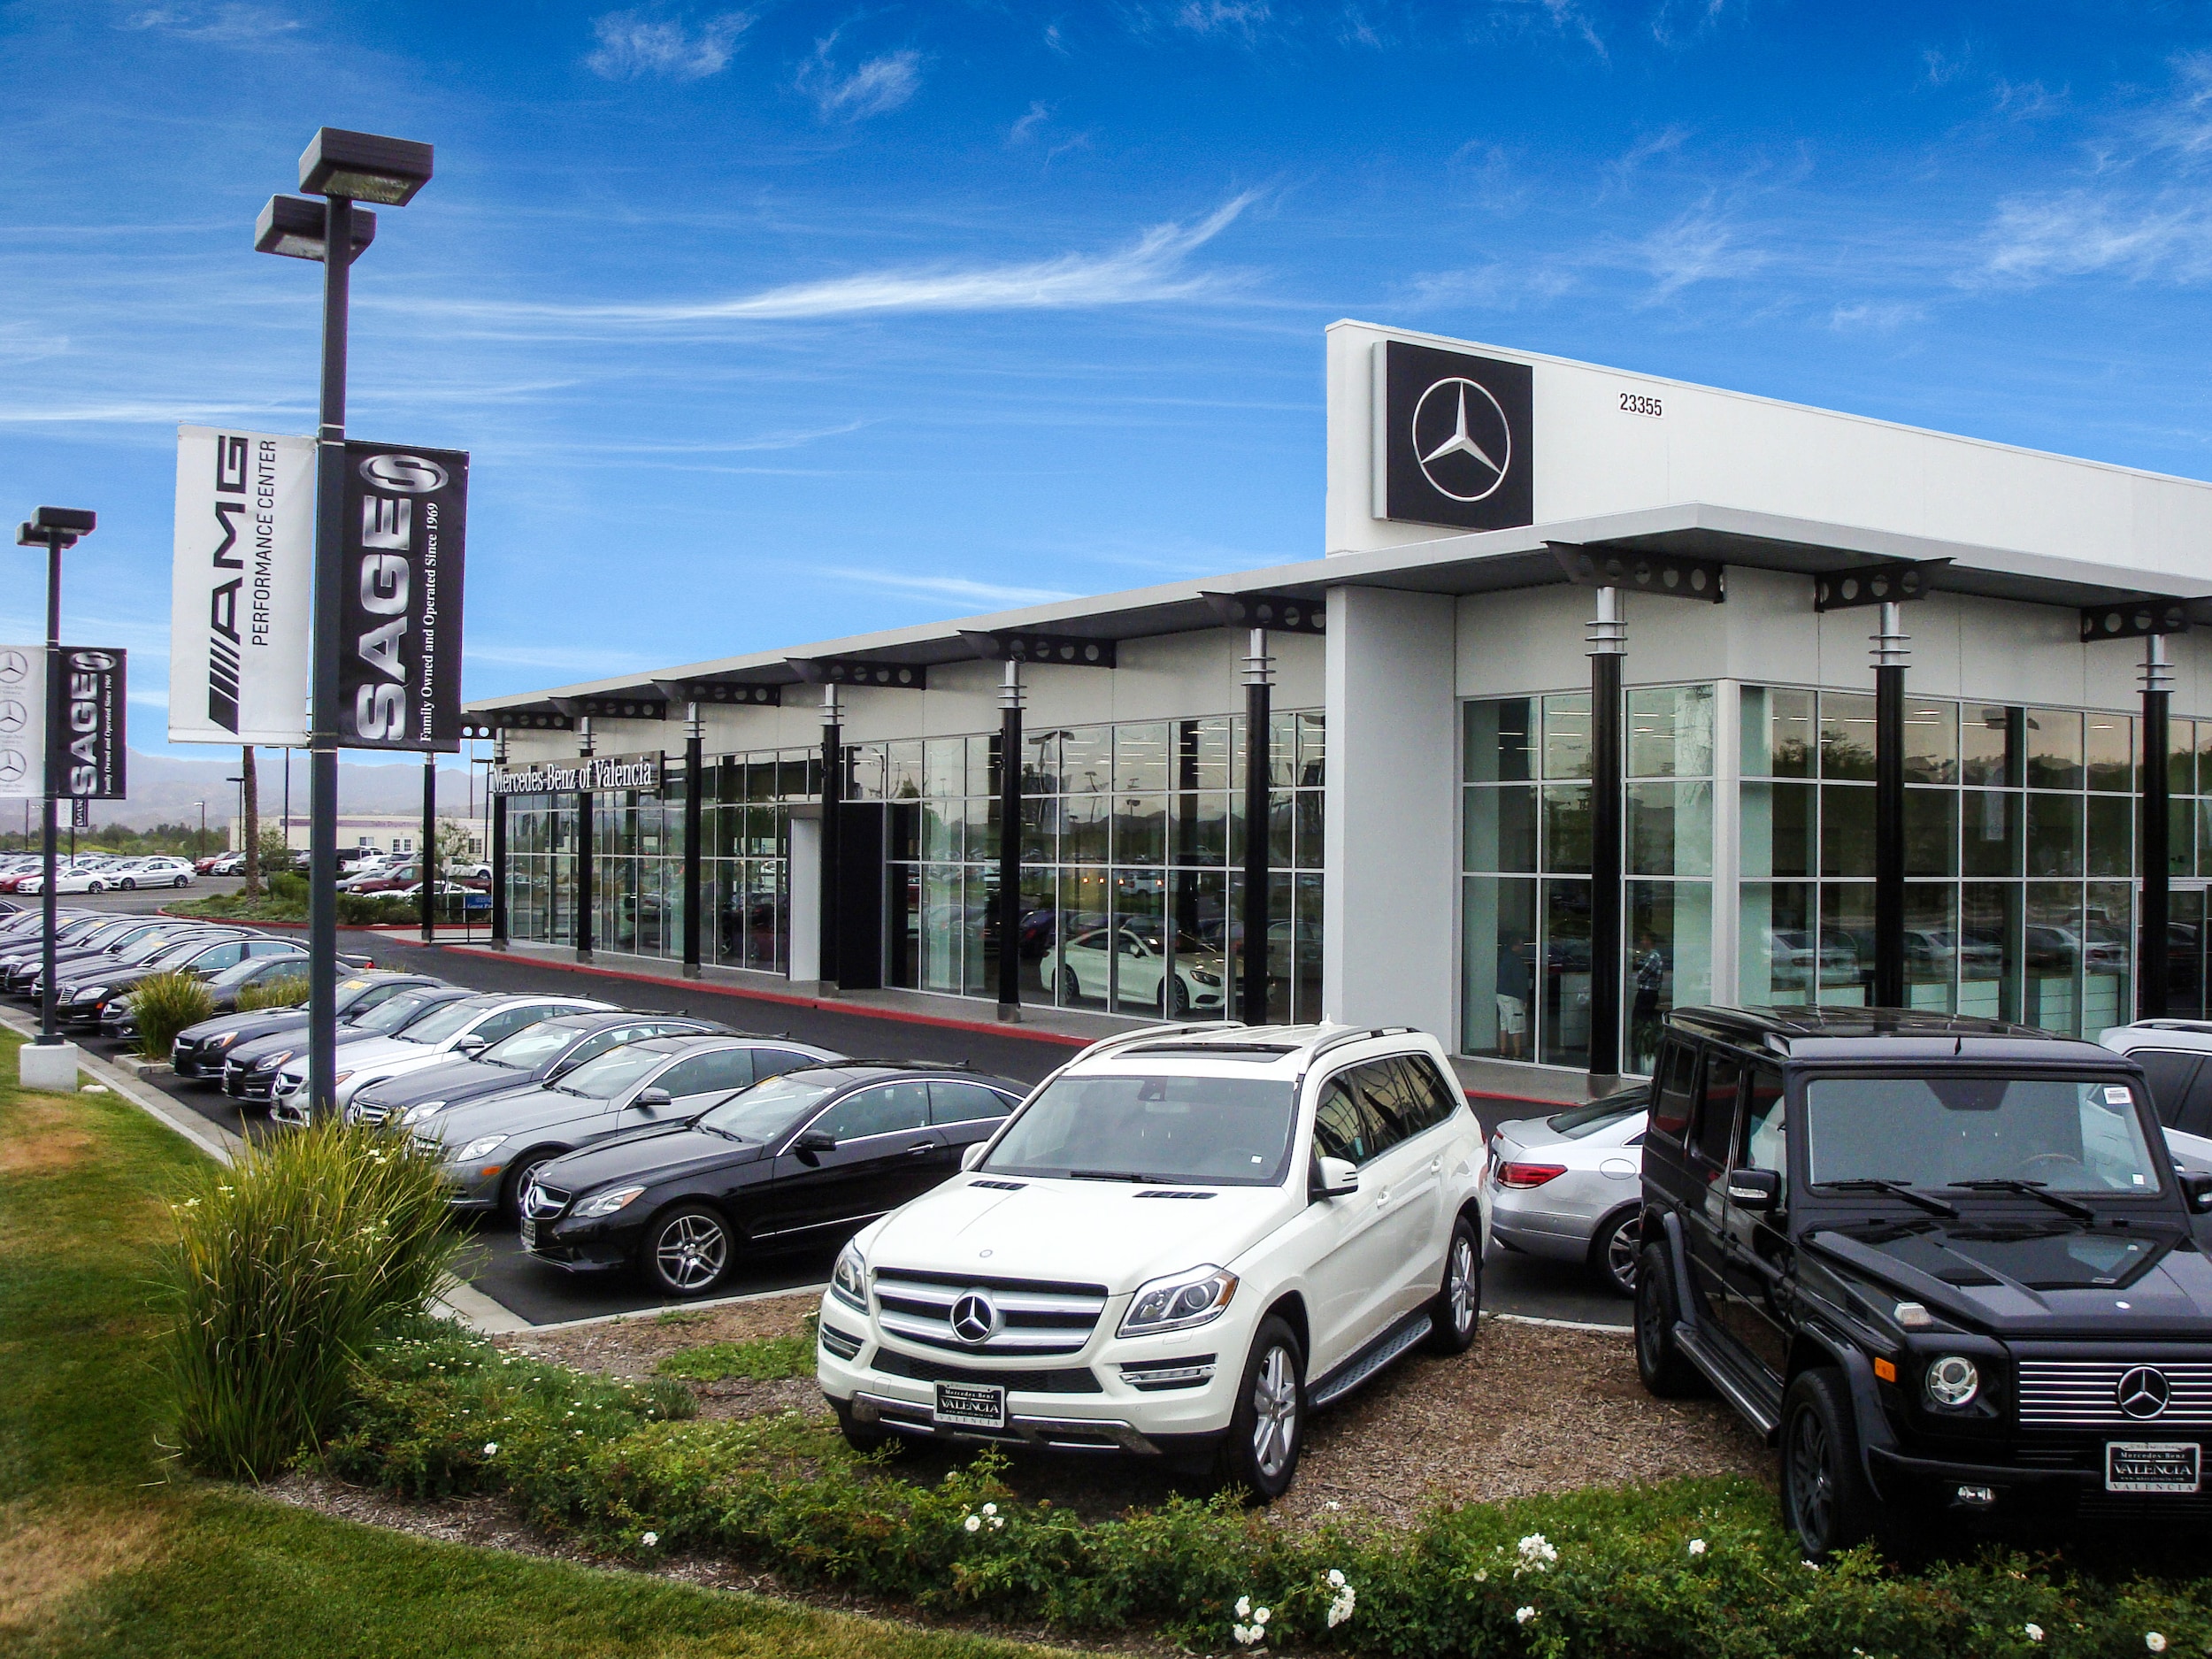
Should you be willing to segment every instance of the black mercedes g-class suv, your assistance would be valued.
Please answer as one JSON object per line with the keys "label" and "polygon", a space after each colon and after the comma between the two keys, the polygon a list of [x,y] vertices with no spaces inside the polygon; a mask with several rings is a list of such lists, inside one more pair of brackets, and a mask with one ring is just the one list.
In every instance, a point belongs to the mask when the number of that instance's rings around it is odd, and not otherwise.
{"label": "black mercedes g-class suv", "polygon": [[1784,1517],[1813,1561],[1871,1536],[1901,1551],[1924,1541],[1927,1524],[1994,1516],[2177,1522],[2212,1517],[2204,1463],[2212,1432],[2212,1271],[2198,1216],[2212,1204],[2212,1178],[2175,1169],[2137,1066],[2101,1046],[1997,1022],[1895,1010],[1831,1009],[1684,1010],[1671,1015],[1656,1059],[1643,1163],[1644,1202],[1634,1333],[1639,1373],[1655,1395],[1717,1390],[1779,1448]]}

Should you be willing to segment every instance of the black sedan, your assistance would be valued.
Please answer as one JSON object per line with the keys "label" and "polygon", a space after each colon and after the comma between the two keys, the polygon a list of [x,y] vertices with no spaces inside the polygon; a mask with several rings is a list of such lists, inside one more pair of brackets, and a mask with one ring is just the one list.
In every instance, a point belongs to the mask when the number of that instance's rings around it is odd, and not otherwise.
{"label": "black sedan", "polygon": [[[187,1081],[219,1082],[229,1053],[259,1039],[305,1027],[309,1012],[303,1006],[275,1008],[245,1013],[223,1014],[186,1028],[173,1042],[172,1064],[178,1079]],[[336,985],[336,1013],[341,1024],[355,1022],[403,991],[442,986],[443,982],[426,975],[371,971],[342,978]]]}
{"label": "black sedan", "polygon": [[741,1091],[685,1122],[618,1136],[539,1167],[523,1197],[522,1243],[536,1257],[572,1271],[634,1266],[655,1290],[671,1296],[703,1296],[720,1283],[738,1254],[829,1246],[957,1172],[965,1148],[989,1137],[1027,1091],[1019,1082],[948,1067],[849,1062],[792,1071]]}

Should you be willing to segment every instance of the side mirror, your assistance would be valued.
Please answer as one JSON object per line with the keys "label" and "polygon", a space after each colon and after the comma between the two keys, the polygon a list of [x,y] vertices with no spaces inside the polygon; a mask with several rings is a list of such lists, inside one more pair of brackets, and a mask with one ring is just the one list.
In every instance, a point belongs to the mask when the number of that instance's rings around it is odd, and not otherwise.
{"label": "side mirror", "polygon": [[455,1046],[457,1051],[472,1056],[490,1046],[487,1039],[480,1035],[472,1034],[458,1039]]}
{"label": "side mirror", "polygon": [[1359,1191],[1360,1180],[1357,1167],[1348,1160],[1324,1156],[1315,1160],[1310,1179],[1310,1199],[1330,1199],[1354,1195]]}
{"label": "side mirror", "polygon": [[826,1132],[819,1129],[809,1129],[799,1135],[793,1143],[795,1149],[803,1152],[824,1152],[833,1151],[838,1144],[834,1137]]}
{"label": "side mirror", "polygon": [[1731,1172],[1727,1178],[1727,1196],[1730,1202],[1744,1210],[1755,1212],[1770,1212],[1778,1207],[1781,1194],[1781,1177],[1778,1171],[1762,1169],[1741,1169]]}
{"label": "side mirror", "polygon": [[963,1152],[960,1167],[964,1172],[972,1171],[982,1164],[987,1153],[989,1144],[988,1140],[970,1144]]}
{"label": "side mirror", "polygon": [[664,1087],[649,1087],[640,1091],[631,1102],[634,1106],[650,1110],[670,1105],[672,1102],[672,1095]]}
{"label": "side mirror", "polygon": [[2212,1211],[2212,1172],[2185,1172],[2182,1177],[2182,1186],[2187,1207],[2193,1212]]}

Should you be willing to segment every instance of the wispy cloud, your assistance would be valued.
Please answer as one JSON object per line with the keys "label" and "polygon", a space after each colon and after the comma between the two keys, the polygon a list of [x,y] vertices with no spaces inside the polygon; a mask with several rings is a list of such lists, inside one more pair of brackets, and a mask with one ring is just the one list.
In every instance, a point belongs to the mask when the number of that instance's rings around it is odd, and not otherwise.
{"label": "wispy cloud", "polygon": [[1745,276],[1769,262],[1767,251],[1744,243],[1732,222],[1705,206],[1690,210],[1637,243],[1636,254],[1656,280],[1647,302],[1667,299],[1690,285],[1708,280]]}
{"label": "wispy cloud", "polygon": [[1923,83],[1931,88],[1940,88],[1949,84],[1964,73],[1971,58],[1970,47],[1962,46],[1955,53],[1933,47],[1923,48],[1921,54]]}
{"label": "wispy cloud", "polygon": [[657,19],[638,10],[606,13],[592,20],[596,47],[584,60],[587,68],[609,80],[633,80],[653,75],[689,81],[716,75],[726,67],[740,38],[754,19],[747,13],[733,11],[711,17],[693,28],[680,19]]}
{"label": "wispy cloud", "polygon": [[1925,320],[1926,309],[1919,304],[1902,303],[1861,303],[1833,307],[1828,319],[1828,326],[1838,333],[1862,330],[1890,332],[1906,325]]}
{"label": "wispy cloud", "polygon": [[1985,239],[1985,274],[2000,280],[2029,280],[2112,272],[2139,280],[2200,280],[2212,273],[2212,211],[2199,191],[2167,189],[2147,195],[2127,191],[2078,188],[2057,194],[2013,196],[2001,203]]}
{"label": "wispy cloud", "polygon": [[250,46],[265,44],[302,29],[302,22],[268,6],[235,3],[205,6],[155,6],[127,13],[116,26],[127,31],[156,31],[180,38],[216,45]]}
{"label": "wispy cloud", "polygon": [[2144,112],[2134,125],[2132,135],[2147,152],[2174,157],[2185,164],[2194,164],[2212,155],[2212,53],[2197,52],[2181,55],[2173,61],[2175,85],[2168,96]]}
{"label": "wispy cloud", "polygon": [[635,653],[579,647],[538,646],[480,643],[472,638],[464,651],[465,663],[549,671],[566,674],[574,679],[593,679],[647,669],[659,659]]}
{"label": "wispy cloud", "polygon": [[833,57],[838,35],[834,33],[818,42],[815,52],[802,65],[794,81],[798,89],[814,101],[821,119],[856,121],[893,111],[911,100],[921,85],[921,56],[917,50],[902,50],[868,58],[849,73],[840,68]]}
{"label": "wispy cloud", "polygon": [[1071,254],[1026,264],[879,272],[787,286],[723,299],[632,304],[557,305],[482,302],[410,303],[411,309],[505,323],[549,320],[620,326],[671,326],[707,322],[782,321],[898,311],[947,312],[1085,308],[1187,298],[1219,285],[1217,277],[1184,269],[1188,257],[1225,230],[1256,197],[1248,191],[1193,224],[1172,222],[1149,227],[1128,248],[1104,255]]}
{"label": "wispy cloud", "polygon": [[962,577],[895,572],[865,568],[821,567],[817,573],[840,581],[849,582],[902,595],[995,608],[1051,603],[1077,596],[1065,591],[985,582]]}
{"label": "wispy cloud", "polygon": [[1248,42],[1255,38],[1271,20],[1271,12],[1265,0],[1187,0],[1174,12],[1173,20],[1175,27],[1197,35],[1233,36]]}
{"label": "wispy cloud", "polygon": [[1019,144],[1028,140],[1037,127],[1046,121],[1052,112],[1052,107],[1041,102],[1032,102],[1026,112],[1013,123],[1007,133],[1009,145]]}

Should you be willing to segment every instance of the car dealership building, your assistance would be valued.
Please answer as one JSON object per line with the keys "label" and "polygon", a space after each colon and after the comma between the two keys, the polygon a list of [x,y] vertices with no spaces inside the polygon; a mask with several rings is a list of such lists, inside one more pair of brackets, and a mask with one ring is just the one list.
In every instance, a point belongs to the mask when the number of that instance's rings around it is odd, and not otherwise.
{"label": "car dealership building", "polygon": [[2212,612],[2211,486],[1521,352],[1344,321],[1328,330],[1328,472],[1323,556],[1299,563],[761,652],[469,705],[497,733],[495,926],[522,941],[735,968],[847,988],[895,986],[973,999],[981,1016],[1046,1003],[1118,1013],[1416,1024],[1463,1054],[1615,1075],[1647,1069],[1658,1017],[1675,1003],[1876,1003],[1989,1015],[2089,1036],[2143,1010],[2202,1012],[2212,818],[2212,662],[2188,630]]}

